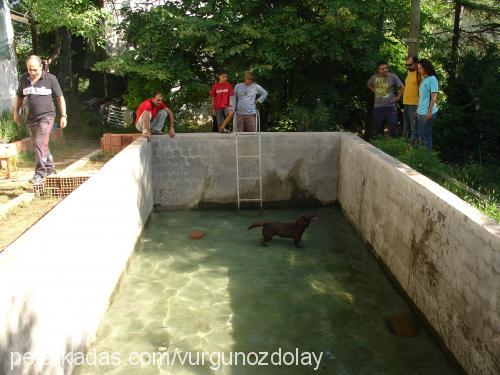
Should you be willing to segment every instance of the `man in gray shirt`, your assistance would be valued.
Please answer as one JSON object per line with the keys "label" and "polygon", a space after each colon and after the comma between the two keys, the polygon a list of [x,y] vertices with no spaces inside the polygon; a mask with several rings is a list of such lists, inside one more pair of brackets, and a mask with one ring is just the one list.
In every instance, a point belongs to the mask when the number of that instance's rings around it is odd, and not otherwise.
{"label": "man in gray shirt", "polygon": [[[398,76],[388,71],[388,64],[384,61],[380,61],[377,65],[377,74],[374,74],[368,81],[367,85],[370,90],[374,92],[375,98],[373,113],[373,126],[375,131],[375,135],[384,135],[384,126],[386,119],[390,126],[391,134],[394,138],[396,134],[397,119],[396,104],[402,96],[405,88]],[[394,87],[398,87],[399,91],[398,96],[395,96]]]}
{"label": "man in gray shirt", "polygon": [[257,111],[256,106],[256,102],[263,103],[268,95],[267,91],[257,84],[253,82],[253,75],[250,71],[246,71],[244,77],[244,83],[240,83],[235,86],[234,91],[235,103],[237,119],[237,132],[254,132],[257,130],[256,121],[256,117]]}

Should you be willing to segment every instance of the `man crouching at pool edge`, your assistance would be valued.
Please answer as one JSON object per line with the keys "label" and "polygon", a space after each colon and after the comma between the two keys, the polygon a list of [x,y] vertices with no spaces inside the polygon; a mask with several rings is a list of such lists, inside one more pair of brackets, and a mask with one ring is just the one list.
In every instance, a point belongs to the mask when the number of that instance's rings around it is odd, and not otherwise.
{"label": "man crouching at pool edge", "polygon": [[167,115],[168,115],[170,124],[168,132],[170,137],[174,137],[175,135],[173,114],[163,102],[163,96],[161,92],[156,92],[153,97],[145,100],[138,106],[135,125],[137,130],[143,133],[149,143],[151,139],[151,135],[161,135]]}

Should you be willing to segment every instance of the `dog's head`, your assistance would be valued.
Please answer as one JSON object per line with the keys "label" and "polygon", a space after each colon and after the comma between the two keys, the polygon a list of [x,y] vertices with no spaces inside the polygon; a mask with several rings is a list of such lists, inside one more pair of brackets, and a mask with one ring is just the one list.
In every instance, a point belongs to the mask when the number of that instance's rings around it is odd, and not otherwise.
{"label": "dog's head", "polygon": [[308,213],[304,213],[299,216],[296,221],[297,224],[306,227],[308,227],[308,225],[318,219],[316,213],[310,212]]}

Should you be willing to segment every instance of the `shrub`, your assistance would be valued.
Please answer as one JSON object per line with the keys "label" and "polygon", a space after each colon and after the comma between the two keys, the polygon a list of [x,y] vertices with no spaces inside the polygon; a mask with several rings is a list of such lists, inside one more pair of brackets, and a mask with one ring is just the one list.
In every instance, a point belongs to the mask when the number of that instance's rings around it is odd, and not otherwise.
{"label": "shrub", "polygon": [[344,129],[340,122],[341,113],[336,113],[329,107],[318,101],[313,109],[309,109],[294,102],[282,113],[276,113],[270,117],[270,125],[269,130],[272,131],[286,132],[293,131],[343,131]]}
{"label": "shrub", "polygon": [[394,157],[430,178],[465,201],[478,209],[498,222],[500,222],[500,188],[499,167],[495,165],[486,166],[482,166],[475,164],[469,164],[462,166],[446,164],[440,161],[439,155],[436,151],[429,152],[423,147],[417,147],[412,145],[402,138],[397,139],[381,137],[373,140],[373,144],[388,154]]}
{"label": "shrub", "polygon": [[13,119],[12,114],[8,112],[4,112],[0,117],[0,142],[4,143],[8,143],[16,141],[24,138],[28,136],[27,127],[26,129],[26,124],[22,123],[18,127]]}
{"label": "shrub", "polygon": [[458,67],[457,78],[451,81],[446,89],[448,96],[447,101],[438,113],[434,130],[435,146],[439,149],[444,160],[465,163],[471,160],[478,162],[497,163],[500,159],[498,148],[500,141],[500,107],[498,103],[500,99],[499,89],[500,73],[498,67],[500,63],[500,55],[496,47],[489,47],[484,54],[469,52],[463,56]]}
{"label": "shrub", "polygon": [[426,148],[418,146],[414,146],[406,141],[402,138],[391,138],[381,137],[373,140],[373,144],[385,152],[422,173],[437,172],[445,173],[448,172],[448,168],[440,162],[438,153],[435,151],[429,152]]}

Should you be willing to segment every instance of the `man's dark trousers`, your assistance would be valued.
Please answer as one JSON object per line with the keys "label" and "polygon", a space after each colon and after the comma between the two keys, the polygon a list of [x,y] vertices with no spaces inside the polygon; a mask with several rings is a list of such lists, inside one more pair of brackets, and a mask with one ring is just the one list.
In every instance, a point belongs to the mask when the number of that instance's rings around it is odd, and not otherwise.
{"label": "man's dark trousers", "polygon": [[379,136],[384,135],[384,129],[385,121],[389,122],[391,136],[394,137],[396,136],[397,119],[397,115],[396,106],[394,105],[392,106],[374,107],[373,112],[373,125],[375,132],[375,136]]}
{"label": "man's dark trousers", "polygon": [[34,172],[42,177],[46,176],[56,169],[53,158],[48,147],[50,135],[54,120],[54,117],[42,117],[44,118],[29,120],[28,125],[31,139],[33,143],[34,148],[36,168]]}

